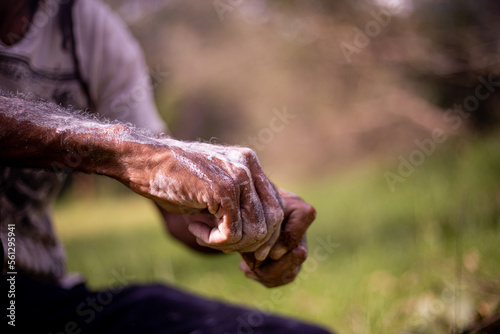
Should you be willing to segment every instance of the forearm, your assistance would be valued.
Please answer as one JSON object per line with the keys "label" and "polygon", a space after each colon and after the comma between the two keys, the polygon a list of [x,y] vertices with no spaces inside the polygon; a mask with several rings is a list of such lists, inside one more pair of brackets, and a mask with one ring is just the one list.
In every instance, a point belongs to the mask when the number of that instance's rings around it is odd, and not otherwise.
{"label": "forearm", "polygon": [[256,257],[264,259],[279,235],[279,228],[283,219],[282,199],[265,175],[254,152],[248,148],[222,146],[203,143],[187,143],[164,137],[158,138],[126,125],[100,122],[85,115],[63,109],[51,104],[29,101],[16,97],[0,96],[0,160],[1,165],[47,169],[57,171],[73,170],[105,175],[117,179],[135,192],[156,202],[167,211],[184,214],[209,213],[218,220],[217,226],[210,227],[202,222],[195,221],[188,226],[191,233],[196,236],[198,243],[225,251],[256,252]]}
{"label": "forearm", "polygon": [[17,97],[0,96],[0,158],[3,165],[44,169],[56,171],[65,171],[74,170],[105,175],[116,178],[124,172],[120,161],[125,159],[127,148],[119,137],[119,132],[123,132],[127,129],[120,125],[106,124],[74,112],[69,111],[50,103],[27,101]]}

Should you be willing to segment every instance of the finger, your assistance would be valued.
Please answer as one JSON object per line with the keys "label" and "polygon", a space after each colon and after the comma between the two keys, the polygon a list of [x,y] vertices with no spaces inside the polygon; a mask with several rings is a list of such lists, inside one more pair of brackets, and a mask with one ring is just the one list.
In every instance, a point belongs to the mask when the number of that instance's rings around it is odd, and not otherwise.
{"label": "finger", "polygon": [[242,236],[242,224],[239,205],[240,205],[239,197],[233,196],[233,198],[229,197],[223,197],[219,206],[219,208],[215,215],[216,218],[222,217],[216,221],[216,226],[209,226],[201,222],[192,222],[188,227],[189,231],[199,239],[198,243],[202,246],[210,247],[224,251],[232,250],[231,245],[241,240]]}
{"label": "finger", "polygon": [[278,260],[282,258],[289,250],[290,249],[280,243],[272,247],[272,248],[269,254],[269,257],[274,260]]}
{"label": "finger", "polygon": [[287,206],[286,213],[287,217],[286,221],[285,230],[289,236],[290,239],[294,241],[298,244],[309,227],[316,217],[316,211],[313,206],[307,203],[300,199],[286,199]]}
{"label": "finger", "polygon": [[279,260],[275,261],[267,261],[261,266],[255,269],[256,274],[260,276],[268,275],[274,273],[285,272],[291,268],[300,266],[307,258],[307,248],[305,243],[301,243],[295,248],[291,250]]}
{"label": "finger", "polygon": [[264,213],[265,221],[267,228],[267,239],[270,239],[275,231],[280,228],[284,215],[283,210],[284,202],[276,189],[268,179],[263,172],[257,157],[253,151],[249,150],[244,152],[250,167],[252,179],[258,196],[262,205]]}
{"label": "finger", "polygon": [[248,253],[240,253],[242,257],[247,264],[250,269],[253,270],[254,270],[262,265],[263,265],[264,261],[261,261],[257,260],[254,254],[255,253],[246,252]]}
{"label": "finger", "polygon": [[294,280],[299,273],[301,265],[307,257],[307,250],[305,238],[301,242],[298,247],[290,251],[282,258],[279,261],[267,260],[259,265],[253,266],[256,262],[255,258],[252,253],[241,254],[244,260],[240,265],[240,269],[244,271],[246,276],[255,280],[267,287],[274,287],[286,284]]}
{"label": "finger", "polygon": [[271,237],[273,232],[280,229],[281,225],[283,221],[284,215],[283,206],[284,208],[284,202],[274,187],[264,174],[260,171],[260,175],[256,175],[254,178],[255,187],[263,206],[264,214],[269,237]]}
{"label": "finger", "polygon": [[246,175],[239,177],[243,177],[247,180],[242,185],[242,190],[240,196],[240,201],[241,205],[240,209],[242,221],[242,238],[240,242],[234,245],[239,252],[254,252],[268,239],[267,236],[268,232],[262,203],[258,197],[251,179],[250,171],[246,167],[242,167],[241,173]]}
{"label": "finger", "polygon": [[271,250],[269,255],[273,259],[279,259],[289,250],[294,248],[298,245],[316,216],[316,211],[313,207],[300,199],[295,199],[285,198],[287,205],[285,213],[285,220],[283,224],[283,230],[278,240]]}
{"label": "finger", "polygon": [[258,277],[258,281],[267,287],[274,287],[283,285],[289,283],[295,279],[300,269],[300,265],[303,261],[303,257],[301,255],[302,250],[293,250],[286,254],[283,258],[278,261],[270,261],[266,262],[260,267],[254,270],[255,275]]}
{"label": "finger", "polygon": [[259,278],[250,268],[244,260],[241,260],[239,264],[239,269],[244,273],[246,277],[255,280],[259,281]]}
{"label": "finger", "polygon": [[255,252],[255,258],[259,261],[264,261],[267,257],[268,256],[271,249],[278,239],[280,235],[280,229],[276,229],[276,230],[268,241],[258,249]]}
{"label": "finger", "polygon": [[301,241],[298,246],[297,245],[295,256],[296,262],[299,266],[300,265],[307,259],[308,255],[307,239],[305,235],[304,235]]}
{"label": "finger", "polygon": [[[208,241],[210,238],[210,233],[212,228],[211,228],[207,225],[203,223],[198,221],[193,221],[195,222],[189,222],[188,224],[188,228],[189,232],[193,234],[197,239],[197,241],[200,245],[204,246],[208,246]],[[207,242],[204,241],[206,240]]]}
{"label": "finger", "polygon": [[218,219],[216,219],[213,215],[201,214],[196,214],[192,215],[183,215],[184,218],[185,216],[185,221],[196,221],[201,222],[205,224],[210,227],[214,227],[218,225],[217,224]]}
{"label": "finger", "polygon": [[304,254],[299,254],[299,256],[295,258],[301,260],[302,259],[302,255],[306,255],[303,259],[304,261],[307,256],[307,240],[306,235],[304,235],[298,245],[297,245],[293,248],[290,249],[280,244],[273,248],[270,253],[269,258],[270,258],[275,261],[279,260],[281,261],[283,257],[283,256],[288,255],[290,251],[297,252],[297,248],[298,249]]}
{"label": "finger", "polygon": [[199,245],[214,248],[221,250],[230,250],[227,244],[228,237],[231,233],[225,230],[224,225],[220,224],[216,227],[212,227],[202,222],[198,221],[192,221],[194,222],[189,222],[188,229],[197,239]]}

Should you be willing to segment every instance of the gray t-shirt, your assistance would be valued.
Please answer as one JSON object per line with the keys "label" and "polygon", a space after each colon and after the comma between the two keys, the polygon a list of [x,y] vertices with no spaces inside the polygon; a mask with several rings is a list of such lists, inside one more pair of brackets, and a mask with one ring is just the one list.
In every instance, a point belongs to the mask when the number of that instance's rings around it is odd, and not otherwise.
{"label": "gray t-shirt", "polygon": [[[150,80],[141,49],[122,22],[106,5],[94,0],[75,1],[73,10],[76,51],[83,79],[87,82],[91,98],[96,112],[106,118],[131,123],[138,127],[146,128],[156,133],[165,132],[166,128],[155,108]],[[2,166],[0,160],[0,217],[1,237],[6,255],[7,226],[15,223],[16,245],[16,271],[48,279],[61,280],[65,274],[65,256],[63,248],[55,234],[51,222],[50,205],[65,179],[62,175],[46,171]],[[7,46],[0,42],[0,89],[5,91],[20,92],[77,109],[88,109],[87,99],[77,78],[73,58],[70,51],[63,49],[62,44],[63,38],[54,2],[41,2],[27,33],[19,42],[12,46]]]}

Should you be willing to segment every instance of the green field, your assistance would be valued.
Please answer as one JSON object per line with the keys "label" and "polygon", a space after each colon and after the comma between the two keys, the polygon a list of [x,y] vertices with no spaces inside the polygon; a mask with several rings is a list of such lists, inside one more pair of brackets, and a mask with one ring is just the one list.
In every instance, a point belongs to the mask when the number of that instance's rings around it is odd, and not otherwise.
{"label": "green field", "polygon": [[451,324],[460,325],[471,320],[478,311],[485,315],[497,308],[500,298],[500,153],[500,143],[497,137],[486,141],[463,141],[450,143],[430,156],[402,183],[397,183],[395,191],[391,192],[384,177],[384,172],[397,170],[396,158],[384,164],[374,163],[338,176],[281,185],[299,194],[316,207],[318,216],[308,235],[310,253],[298,279],[288,286],[275,289],[267,289],[248,279],[238,270],[239,255],[204,256],[193,253],[166,235],[153,206],[146,200],[133,196],[111,196],[103,194],[92,200],[75,201],[69,196],[59,201],[54,209],[57,228],[67,248],[70,270],[83,272],[92,287],[102,287],[130,282],[165,282],[202,295],[272,310],[295,317],[317,322],[343,333],[448,333]]}

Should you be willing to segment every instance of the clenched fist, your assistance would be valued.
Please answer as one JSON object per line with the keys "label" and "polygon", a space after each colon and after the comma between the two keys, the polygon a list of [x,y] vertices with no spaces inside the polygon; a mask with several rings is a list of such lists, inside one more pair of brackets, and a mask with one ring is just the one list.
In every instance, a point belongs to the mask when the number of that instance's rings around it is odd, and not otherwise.
{"label": "clenched fist", "polygon": [[306,260],[308,254],[305,234],[307,229],[314,220],[316,216],[316,211],[311,205],[305,202],[299,197],[283,190],[279,190],[285,201],[285,215],[278,240],[273,246],[268,258],[263,261],[259,260],[255,254],[251,253],[242,253],[243,261],[240,262],[240,268],[248,278],[254,279],[267,287],[274,287],[286,284],[294,280],[299,272],[301,264]]}
{"label": "clenched fist", "polygon": [[[283,218],[283,202],[279,194],[264,174],[255,154],[251,149],[198,143],[187,143],[167,138],[158,138],[127,125],[102,122],[60,108],[54,105],[21,100],[17,98],[0,96],[0,159],[5,166],[39,168],[57,171],[62,170],[74,170],[108,176],[120,181],[137,193],[153,200],[165,210],[177,213],[204,213],[215,217],[214,226],[198,221],[192,222],[188,227],[192,234],[196,236],[199,244],[227,252],[254,252],[257,259],[264,259],[277,239]],[[70,156],[76,156],[78,161],[67,168],[65,164]]]}
{"label": "clenched fist", "polygon": [[248,148],[220,146],[203,143],[187,143],[169,139],[159,139],[158,143],[137,146],[142,152],[130,156],[148,157],[139,161],[135,160],[129,162],[128,178],[123,182],[136,192],[155,201],[163,209],[174,213],[187,214],[203,213],[215,217],[214,225],[201,221],[191,221],[188,227],[189,231],[196,236],[198,244],[227,252],[253,252],[258,260],[264,260],[279,237],[280,228],[284,215],[283,209],[284,203],[278,192],[265,175],[254,152]]}

